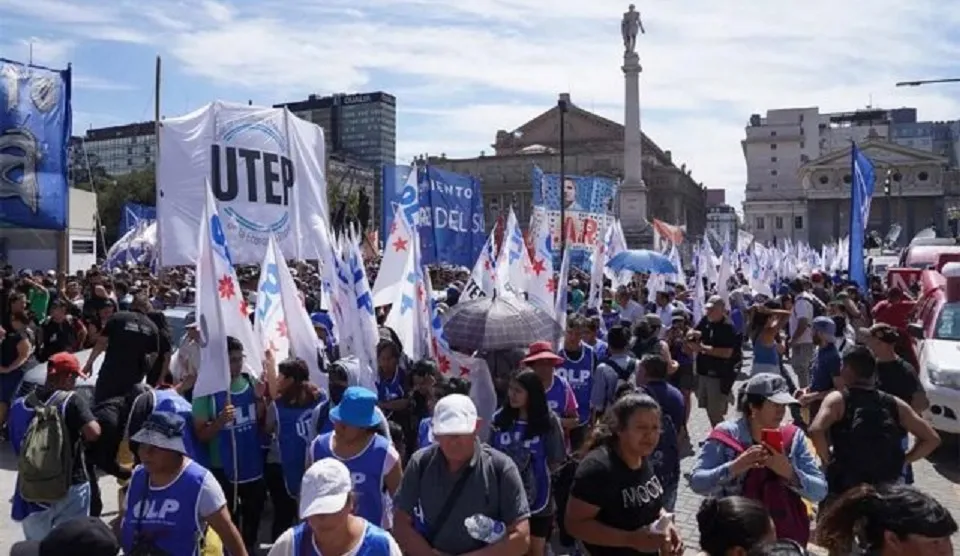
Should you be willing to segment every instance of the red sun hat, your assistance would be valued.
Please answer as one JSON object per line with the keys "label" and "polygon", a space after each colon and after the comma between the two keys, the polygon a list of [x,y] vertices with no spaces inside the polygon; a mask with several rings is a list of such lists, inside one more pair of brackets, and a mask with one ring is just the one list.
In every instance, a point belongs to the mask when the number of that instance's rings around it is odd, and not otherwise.
{"label": "red sun hat", "polygon": [[520,363],[527,365],[533,363],[546,361],[554,364],[554,366],[559,366],[564,362],[563,358],[555,354],[553,350],[553,346],[547,341],[540,341],[529,344],[527,355]]}

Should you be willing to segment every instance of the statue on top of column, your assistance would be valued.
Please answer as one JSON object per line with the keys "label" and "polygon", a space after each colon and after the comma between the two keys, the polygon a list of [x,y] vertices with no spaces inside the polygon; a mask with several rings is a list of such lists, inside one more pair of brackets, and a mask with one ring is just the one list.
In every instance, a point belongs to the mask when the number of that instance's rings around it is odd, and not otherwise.
{"label": "statue on top of column", "polygon": [[635,53],[638,34],[645,34],[645,32],[639,12],[636,11],[634,4],[630,4],[627,12],[624,13],[621,25],[621,31],[624,43],[625,54]]}

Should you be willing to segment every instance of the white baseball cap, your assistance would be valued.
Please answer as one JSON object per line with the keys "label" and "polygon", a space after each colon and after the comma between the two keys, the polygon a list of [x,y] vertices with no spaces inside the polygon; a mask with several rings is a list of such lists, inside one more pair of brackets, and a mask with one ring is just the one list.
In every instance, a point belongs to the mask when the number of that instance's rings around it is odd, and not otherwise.
{"label": "white baseball cap", "polygon": [[347,467],[340,461],[334,458],[324,458],[312,464],[306,471],[302,479],[299,506],[300,519],[305,519],[311,516],[332,514],[343,510],[353,488],[351,474]]}
{"label": "white baseball cap", "polygon": [[472,434],[476,432],[478,419],[477,409],[473,402],[468,396],[461,394],[450,394],[438,400],[435,406],[432,421],[432,432],[434,436]]}

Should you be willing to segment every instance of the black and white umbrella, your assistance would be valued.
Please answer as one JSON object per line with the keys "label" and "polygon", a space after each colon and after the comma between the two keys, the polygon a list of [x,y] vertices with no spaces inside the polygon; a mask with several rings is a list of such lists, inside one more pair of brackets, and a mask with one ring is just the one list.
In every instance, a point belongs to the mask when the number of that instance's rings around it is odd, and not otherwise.
{"label": "black and white umbrella", "polygon": [[562,328],[551,314],[521,299],[510,297],[493,296],[476,299],[459,303],[447,313],[443,326],[444,334],[448,343],[451,347],[464,352],[502,350],[527,346],[536,341],[557,341],[562,333]]}

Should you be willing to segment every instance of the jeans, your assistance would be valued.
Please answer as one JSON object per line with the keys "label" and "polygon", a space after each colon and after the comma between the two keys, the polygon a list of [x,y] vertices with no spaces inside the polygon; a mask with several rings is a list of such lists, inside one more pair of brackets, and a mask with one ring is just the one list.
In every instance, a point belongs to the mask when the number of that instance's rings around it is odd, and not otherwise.
{"label": "jeans", "polygon": [[675,484],[663,486],[662,503],[664,510],[669,513],[673,513],[674,511],[677,500],[679,487],[679,483],[675,483]]}
{"label": "jeans", "polygon": [[78,517],[89,515],[90,497],[90,484],[86,482],[81,484],[73,485],[63,499],[51,505],[46,510],[34,513],[26,517],[21,523],[25,539],[29,541],[42,541],[52,529],[60,524]]}

